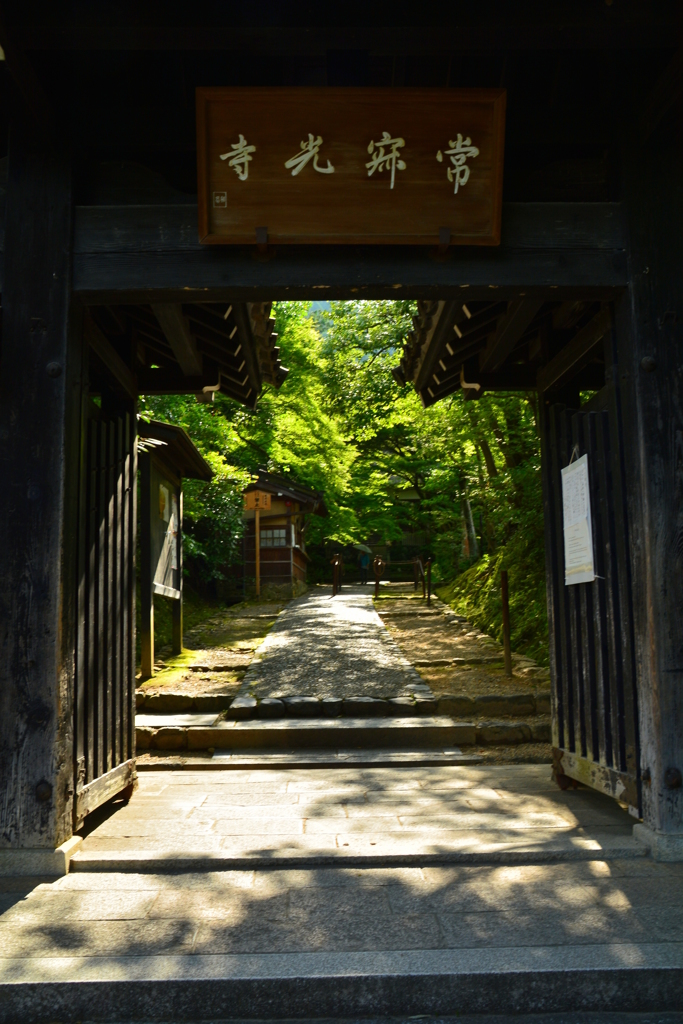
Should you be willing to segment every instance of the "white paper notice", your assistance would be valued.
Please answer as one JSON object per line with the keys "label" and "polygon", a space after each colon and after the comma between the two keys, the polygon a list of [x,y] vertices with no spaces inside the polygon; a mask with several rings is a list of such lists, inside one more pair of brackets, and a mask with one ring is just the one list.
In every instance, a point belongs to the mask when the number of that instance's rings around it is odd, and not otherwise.
{"label": "white paper notice", "polygon": [[591,522],[591,517],[587,454],[561,470],[563,505],[564,546],[565,560],[565,584],[569,585],[588,582],[592,582],[595,578]]}

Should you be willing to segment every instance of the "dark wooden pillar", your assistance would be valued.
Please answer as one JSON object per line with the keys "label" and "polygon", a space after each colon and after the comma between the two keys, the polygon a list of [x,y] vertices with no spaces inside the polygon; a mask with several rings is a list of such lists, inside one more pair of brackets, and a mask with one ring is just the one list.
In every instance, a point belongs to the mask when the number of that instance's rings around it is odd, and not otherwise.
{"label": "dark wooden pillar", "polygon": [[172,602],[172,654],[177,655],[182,654],[183,636],[183,552],[182,535],[183,513],[183,490],[181,485],[178,490],[178,521],[176,525],[177,533],[178,587],[179,597]]}
{"label": "dark wooden pillar", "polygon": [[149,452],[140,450],[139,455],[140,481],[140,594],[141,616],[141,676],[143,680],[152,678],[154,671],[154,600],[153,587],[154,567],[152,563],[151,518],[151,456]]}
{"label": "dark wooden pillar", "polygon": [[72,209],[70,162],[62,152],[34,152],[14,130],[11,134],[7,199],[0,367],[0,741],[0,847],[53,849],[71,835],[73,790],[72,715],[77,598],[76,589],[82,373],[82,332],[78,312],[71,301],[71,255]]}
{"label": "dark wooden pillar", "polygon": [[683,510],[683,189],[680,124],[665,120],[653,131],[634,115],[624,129],[623,160],[624,199],[629,229],[629,289],[617,309],[615,331],[626,441],[624,459],[629,495],[638,688],[644,824],[636,827],[636,833],[661,859],[683,859]]}

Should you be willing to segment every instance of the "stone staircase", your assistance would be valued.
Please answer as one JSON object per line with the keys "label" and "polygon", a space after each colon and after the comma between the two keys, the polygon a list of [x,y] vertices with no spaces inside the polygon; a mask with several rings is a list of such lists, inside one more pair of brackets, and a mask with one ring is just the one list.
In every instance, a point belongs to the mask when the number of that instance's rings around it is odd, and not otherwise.
{"label": "stone staircase", "polygon": [[460,748],[550,742],[549,698],[545,695],[521,694],[490,696],[401,697],[385,700],[373,697],[336,698],[288,697],[283,699],[239,697],[226,702],[226,709],[187,710],[188,699],[179,693],[178,705],[185,710],[172,711],[173,693],[147,696],[136,714],[136,740],[138,752],[211,754],[215,764],[226,763],[226,754],[254,757],[261,752],[271,763],[277,751],[290,761],[305,753],[307,760],[338,760],[340,755],[363,751],[370,753],[393,751],[404,756],[411,751],[417,760],[428,755],[450,763],[466,763],[477,756]]}

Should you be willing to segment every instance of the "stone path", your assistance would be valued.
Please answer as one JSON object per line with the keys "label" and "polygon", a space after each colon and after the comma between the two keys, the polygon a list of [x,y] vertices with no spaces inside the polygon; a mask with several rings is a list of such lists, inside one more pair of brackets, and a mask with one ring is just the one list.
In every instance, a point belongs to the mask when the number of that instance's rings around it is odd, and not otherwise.
{"label": "stone path", "polygon": [[682,865],[653,864],[649,861],[596,861],[569,864],[464,867],[380,868],[358,872],[352,869],[268,870],[198,874],[74,873],[52,882],[5,885],[4,912],[0,918],[0,979],[19,975],[19,958],[25,958],[21,973],[31,973],[31,960],[52,959],[50,976],[53,981],[59,969],[58,957],[164,956],[367,950],[457,950],[516,947],[611,945],[616,964],[633,943],[669,943],[673,947],[681,943]]}
{"label": "stone path", "polygon": [[[559,792],[546,767],[396,769],[211,773],[165,772],[146,774],[128,806],[101,808],[98,823],[71,864],[72,872],[59,880],[7,879],[0,881],[0,1021],[118,1021],[307,1018],[545,1011],[668,1009],[679,1008],[683,979],[683,865],[654,863],[628,838],[629,818],[612,800],[592,791]],[[449,862],[448,850],[470,851],[471,862]],[[321,849],[337,857],[324,868],[315,859]],[[200,855],[193,868],[184,856]],[[249,864],[235,859],[250,851]]]}
{"label": "stone path", "polygon": [[333,598],[330,587],[317,587],[287,606],[258,650],[239,691],[240,695],[251,695],[260,699],[285,696],[350,697],[359,695],[382,698],[415,695],[431,696],[431,690],[403,655],[374,609],[371,587],[349,586]]}
{"label": "stone path", "polygon": [[72,862],[72,871],[90,866],[113,871],[116,864],[140,871],[157,861],[180,870],[201,862],[207,869],[220,862],[233,866],[340,862],[351,857],[358,862],[380,863],[387,858],[405,863],[425,864],[436,859],[457,860],[577,857],[644,855],[645,849],[632,840],[632,819],[614,800],[589,789],[561,792],[552,780],[550,766],[471,767],[423,767],[296,769],[216,772],[166,771],[140,774],[140,787],[127,806],[113,805],[90,817],[90,832]]}

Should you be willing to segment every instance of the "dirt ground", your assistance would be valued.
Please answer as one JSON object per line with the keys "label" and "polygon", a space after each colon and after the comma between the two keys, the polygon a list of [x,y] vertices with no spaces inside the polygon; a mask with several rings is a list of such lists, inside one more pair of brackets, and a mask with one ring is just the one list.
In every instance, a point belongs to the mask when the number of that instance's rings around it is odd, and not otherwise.
{"label": "dirt ground", "polygon": [[[449,694],[476,697],[482,695],[509,695],[525,693],[550,693],[549,673],[530,659],[513,655],[513,677],[507,677],[504,673],[502,648],[497,642],[460,617],[446,617],[443,613],[444,605],[436,599],[430,608],[422,597],[409,592],[401,594],[381,596],[375,603],[379,614],[404,655],[408,658],[437,697]],[[447,665],[442,663],[463,658],[469,664]]]}
{"label": "dirt ground", "polygon": [[474,697],[482,695],[492,695],[541,694],[550,693],[550,681],[529,678],[507,677],[499,667],[472,665],[451,667],[419,667],[418,672],[428,684],[436,697],[452,694]]}

